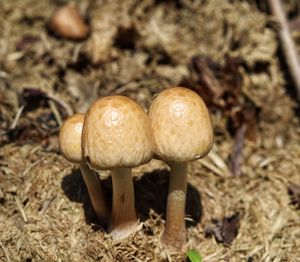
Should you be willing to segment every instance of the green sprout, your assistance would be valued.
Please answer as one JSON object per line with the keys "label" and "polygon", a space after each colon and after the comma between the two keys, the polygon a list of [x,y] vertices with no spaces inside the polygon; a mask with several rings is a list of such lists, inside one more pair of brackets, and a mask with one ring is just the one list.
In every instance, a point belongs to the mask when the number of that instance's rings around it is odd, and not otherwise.
{"label": "green sprout", "polygon": [[190,262],[202,262],[202,258],[200,254],[199,255],[198,251],[192,249],[192,250],[187,251],[187,253],[186,254]]}

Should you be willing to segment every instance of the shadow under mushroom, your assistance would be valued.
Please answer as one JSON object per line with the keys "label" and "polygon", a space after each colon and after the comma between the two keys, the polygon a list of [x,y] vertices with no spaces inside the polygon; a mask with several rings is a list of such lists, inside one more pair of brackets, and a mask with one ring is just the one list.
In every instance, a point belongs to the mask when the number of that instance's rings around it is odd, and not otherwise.
{"label": "shadow under mushroom", "polygon": [[[145,174],[140,178],[134,180],[135,197],[136,209],[141,221],[145,221],[149,218],[151,209],[159,214],[163,214],[163,218],[165,219],[165,214],[169,181],[169,171],[165,170],[155,170]],[[61,186],[64,192],[69,199],[69,200],[83,204],[83,206],[86,222],[89,224],[93,224],[95,230],[100,229],[97,225],[97,220],[90,201],[89,196],[79,169],[75,169],[71,174],[65,176],[62,181]],[[199,192],[195,187],[188,183],[187,188],[186,208],[185,212],[187,217],[186,224],[187,227],[194,226],[201,220],[202,212],[201,197]],[[105,196],[110,207],[112,203],[112,183],[110,177],[101,181]]]}

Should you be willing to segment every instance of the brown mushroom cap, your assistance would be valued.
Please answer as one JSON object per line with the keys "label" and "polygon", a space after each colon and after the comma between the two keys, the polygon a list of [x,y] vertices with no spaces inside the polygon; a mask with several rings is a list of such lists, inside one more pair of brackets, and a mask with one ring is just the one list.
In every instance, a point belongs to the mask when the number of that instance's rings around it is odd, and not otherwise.
{"label": "brown mushroom cap", "polygon": [[67,119],[64,123],[60,130],[59,137],[59,143],[60,149],[62,153],[68,161],[75,163],[81,163],[82,161],[81,139],[82,131],[83,124],[85,116],[84,114],[78,113],[79,114],[75,114]]}
{"label": "brown mushroom cap", "polygon": [[95,169],[110,169],[118,167],[133,167],[148,162],[152,157],[154,149],[153,138],[150,121],[147,115],[139,105],[127,97],[121,96],[110,96],[99,99],[91,106],[86,114],[83,130],[82,143],[83,154],[87,162]]}
{"label": "brown mushroom cap", "polygon": [[152,103],[150,108],[148,114],[152,123],[155,145],[155,153],[157,157],[165,161],[192,161],[203,157],[208,153],[212,146],[213,140],[213,131],[208,111],[204,102],[200,96],[190,89],[179,87],[173,87],[165,90],[158,94]]}
{"label": "brown mushroom cap", "polygon": [[57,35],[61,37],[70,39],[75,40],[84,40],[88,36],[89,30],[88,26],[85,23],[78,10],[73,4],[68,4],[64,6],[57,9],[54,13],[48,24],[49,28]]}

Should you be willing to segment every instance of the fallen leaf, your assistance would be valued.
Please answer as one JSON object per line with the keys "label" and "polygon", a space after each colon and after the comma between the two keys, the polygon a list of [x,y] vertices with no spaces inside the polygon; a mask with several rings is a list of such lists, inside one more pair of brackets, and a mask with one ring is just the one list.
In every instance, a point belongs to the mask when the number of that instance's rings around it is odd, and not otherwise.
{"label": "fallen leaf", "polygon": [[289,183],[288,190],[288,192],[290,196],[291,200],[291,204],[296,205],[300,210],[300,185],[295,184],[291,183]]}
{"label": "fallen leaf", "polygon": [[205,235],[208,237],[214,235],[218,243],[222,243],[226,246],[229,246],[236,237],[238,233],[239,228],[239,224],[240,218],[239,214],[235,214],[229,217],[225,217],[221,220],[213,220],[214,226],[207,226],[205,229]]}
{"label": "fallen leaf", "polygon": [[221,230],[223,238],[223,243],[226,245],[230,245],[232,242],[236,237],[238,233],[239,223],[240,219],[239,214],[235,214],[230,217],[227,217],[223,218]]}
{"label": "fallen leaf", "polygon": [[[207,57],[197,56],[192,59],[192,62],[193,66],[198,74],[198,83],[203,86],[208,94],[210,94],[214,99],[218,99],[219,98],[223,95],[226,90],[225,89],[226,87],[220,83],[217,77],[215,77],[215,73],[217,71],[221,70],[220,66]],[[214,73],[213,67],[215,71]]]}
{"label": "fallen leaf", "polygon": [[246,102],[243,106],[235,108],[236,109],[231,111],[231,115],[229,117],[229,124],[234,134],[244,125],[246,125],[245,137],[249,140],[254,142],[255,140],[256,142],[257,130],[257,120],[259,109],[255,107],[255,105],[250,102]]}
{"label": "fallen leaf", "polygon": [[26,51],[30,50],[37,41],[39,41],[39,38],[35,36],[31,35],[24,35],[16,44],[16,49],[19,51]]}
{"label": "fallen leaf", "polygon": [[238,98],[241,92],[242,78],[238,68],[241,64],[241,60],[237,58],[225,57],[225,64],[222,66],[208,57],[202,56],[196,56],[191,59],[190,74],[189,79],[185,79],[182,84],[196,91],[204,100],[211,109],[221,108],[226,112],[225,115],[228,115],[227,111],[231,111],[232,107],[238,105]]}

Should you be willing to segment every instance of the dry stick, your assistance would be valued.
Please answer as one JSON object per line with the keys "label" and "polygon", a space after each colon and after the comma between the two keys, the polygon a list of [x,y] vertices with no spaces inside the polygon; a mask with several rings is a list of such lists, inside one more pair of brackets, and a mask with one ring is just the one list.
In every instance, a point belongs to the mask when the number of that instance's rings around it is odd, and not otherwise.
{"label": "dry stick", "polygon": [[25,223],[28,221],[27,216],[23,207],[23,206],[20,201],[18,197],[15,197],[15,200],[17,207],[19,210]]}
{"label": "dry stick", "polygon": [[230,158],[230,167],[232,174],[232,175],[236,177],[241,175],[241,168],[244,160],[243,151],[245,141],[245,137],[247,129],[247,125],[244,123],[237,131],[235,136],[235,140],[234,144]]}
{"label": "dry stick", "polygon": [[18,111],[14,119],[12,125],[11,123],[10,129],[15,129],[15,126],[16,128],[18,122],[25,107],[23,104],[18,110]]}
{"label": "dry stick", "polygon": [[283,8],[281,0],[268,0],[271,12],[278,20],[281,28],[279,32],[279,35],[283,50],[289,70],[294,82],[296,88],[298,99],[299,101],[300,99],[300,64],[298,58],[298,56],[295,45],[290,32],[285,14]]}
{"label": "dry stick", "polygon": [[57,96],[55,95],[50,93],[46,93],[47,98],[52,100],[58,104],[65,109],[69,117],[70,116],[74,114],[72,113],[74,113],[72,108],[64,101]]}
{"label": "dry stick", "polygon": [[11,262],[8,252],[4,245],[3,245],[1,241],[0,242],[0,246],[3,250],[5,255],[8,262]]}
{"label": "dry stick", "polygon": [[49,100],[48,103],[53,113],[56,120],[56,121],[60,127],[61,127],[63,123],[62,118],[59,111],[56,106],[54,101],[53,100]]}

